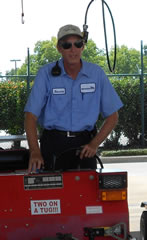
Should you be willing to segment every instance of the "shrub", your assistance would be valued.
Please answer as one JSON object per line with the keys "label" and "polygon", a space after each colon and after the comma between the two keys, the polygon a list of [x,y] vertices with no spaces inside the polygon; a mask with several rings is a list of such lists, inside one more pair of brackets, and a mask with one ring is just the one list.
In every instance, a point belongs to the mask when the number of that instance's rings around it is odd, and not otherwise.
{"label": "shrub", "polygon": [[[135,79],[129,79],[126,77],[119,80],[112,80],[112,83],[118,94],[124,103],[124,107],[119,111],[119,122],[115,129],[112,132],[107,140],[105,141],[104,146],[105,149],[119,149],[121,146],[119,140],[122,134],[128,138],[128,142],[129,146],[141,146],[140,138],[141,136],[141,110],[140,81]],[[14,134],[18,135],[24,133],[24,107],[27,100],[27,83],[24,81],[5,81],[0,83],[0,130],[3,130],[10,134]],[[145,86],[144,93],[145,100],[144,101],[145,107],[145,111],[147,108],[147,79],[145,79],[144,86]],[[147,144],[147,128],[145,128],[145,147]],[[145,112],[145,126],[147,121],[147,110]],[[102,118],[97,122],[98,128],[102,122]]]}
{"label": "shrub", "polygon": [[19,135],[24,133],[24,114],[23,110],[27,99],[27,87],[25,82],[19,82],[8,81],[4,82],[0,82],[0,98],[1,99],[0,104],[0,130],[3,130],[7,132],[7,133]]}

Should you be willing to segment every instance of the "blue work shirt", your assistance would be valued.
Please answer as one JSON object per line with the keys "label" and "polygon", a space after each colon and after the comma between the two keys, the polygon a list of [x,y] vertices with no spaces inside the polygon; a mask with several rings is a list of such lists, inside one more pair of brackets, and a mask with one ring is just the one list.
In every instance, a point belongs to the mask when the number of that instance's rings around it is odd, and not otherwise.
{"label": "blue work shirt", "polygon": [[63,59],[59,59],[59,65],[61,68],[61,76],[52,76],[51,71],[52,67],[55,66],[55,63],[51,63],[44,66],[39,70],[37,75],[24,111],[26,112],[30,112],[35,115],[38,119],[39,124],[46,129],[55,129],[69,131],[75,131],[92,130],[100,114],[105,118],[112,114],[120,109],[123,105],[120,99],[106,75],[102,69],[98,65],[91,63],[86,62],[82,60],[82,67],[75,80],[74,80],[65,72],[63,63]]}

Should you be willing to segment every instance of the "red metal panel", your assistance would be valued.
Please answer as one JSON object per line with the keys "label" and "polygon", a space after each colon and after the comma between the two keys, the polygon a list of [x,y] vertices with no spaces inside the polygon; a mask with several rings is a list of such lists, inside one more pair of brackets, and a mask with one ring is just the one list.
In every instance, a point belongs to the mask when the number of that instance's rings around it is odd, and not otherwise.
{"label": "red metal panel", "polygon": [[[53,186],[47,189],[36,189],[33,183],[34,189],[25,189],[24,184],[24,180],[27,175],[23,174],[0,174],[0,187],[1,191],[0,204],[0,240],[15,240],[19,239],[24,240],[39,240],[44,237],[55,237],[57,232],[64,233],[72,233],[73,236],[81,240],[88,240],[88,238],[84,236],[84,227],[111,226],[121,222],[125,222],[128,228],[128,208],[127,201],[103,202],[100,200],[99,191],[99,181],[98,183],[99,173],[95,171],[70,171],[72,172],[56,173],[52,173],[35,175],[31,175],[31,177],[43,176],[47,178],[51,176],[62,176],[63,183],[62,186]],[[98,237],[95,239],[106,239],[103,237]],[[32,182],[35,180],[30,178],[28,181]]]}

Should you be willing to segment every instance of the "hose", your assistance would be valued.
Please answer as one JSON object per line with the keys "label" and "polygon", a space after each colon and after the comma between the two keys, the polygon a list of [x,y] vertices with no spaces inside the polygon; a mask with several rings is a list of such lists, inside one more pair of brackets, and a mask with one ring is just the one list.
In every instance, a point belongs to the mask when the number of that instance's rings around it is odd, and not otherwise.
{"label": "hose", "polygon": [[23,0],[21,0],[21,4],[22,12],[21,16],[22,24],[24,24],[24,15],[23,4]]}
{"label": "hose", "polygon": [[[103,19],[104,33],[105,39],[106,53],[108,65],[110,71],[113,72],[114,72],[116,64],[116,45],[117,47],[116,42],[116,34],[114,20],[110,9],[107,3],[103,0],[102,1],[102,7]],[[113,67],[111,67],[110,62],[108,47],[107,38],[106,28],[105,15],[104,4],[105,4],[110,14],[112,22],[113,27],[114,41],[114,56],[113,63]]]}
{"label": "hose", "polygon": [[[114,21],[113,16],[109,7],[107,3],[103,0],[102,1],[102,12],[103,20],[104,34],[106,50],[107,61],[110,72],[114,72],[116,64],[116,49],[117,45],[116,42],[116,34]],[[105,4],[107,8],[111,17],[113,27],[114,41],[114,52],[113,67],[111,67],[109,54],[108,47],[107,36],[106,29],[105,12],[104,6]],[[88,35],[87,28],[88,30],[87,19],[88,11],[90,6],[94,0],[91,0],[87,7],[85,15],[85,19],[83,27],[83,38],[85,42],[86,44],[88,39]]]}

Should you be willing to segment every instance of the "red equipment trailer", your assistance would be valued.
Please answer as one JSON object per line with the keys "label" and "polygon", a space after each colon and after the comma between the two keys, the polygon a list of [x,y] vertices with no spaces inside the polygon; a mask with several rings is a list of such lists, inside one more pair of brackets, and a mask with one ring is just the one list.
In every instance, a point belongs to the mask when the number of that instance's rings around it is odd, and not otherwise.
{"label": "red equipment trailer", "polygon": [[26,150],[12,151],[0,151],[0,162],[1,167],[0,174],[0,192],[0,240],[50,240],[63,239],[68,240],[72,239],[83,240],[102,240],[106,239],[110,240],[115,239],[122,240],[131,239],[129,232],[129,218],[127,198],[127,172],[123,171],[112,171],[100,168],[93,170],[88,169],[86,170],[69,170],[64,172],[60,171],[48,172],[43,172],[36,174],[27,174],[26,168],[28,159],[28,153]]}

